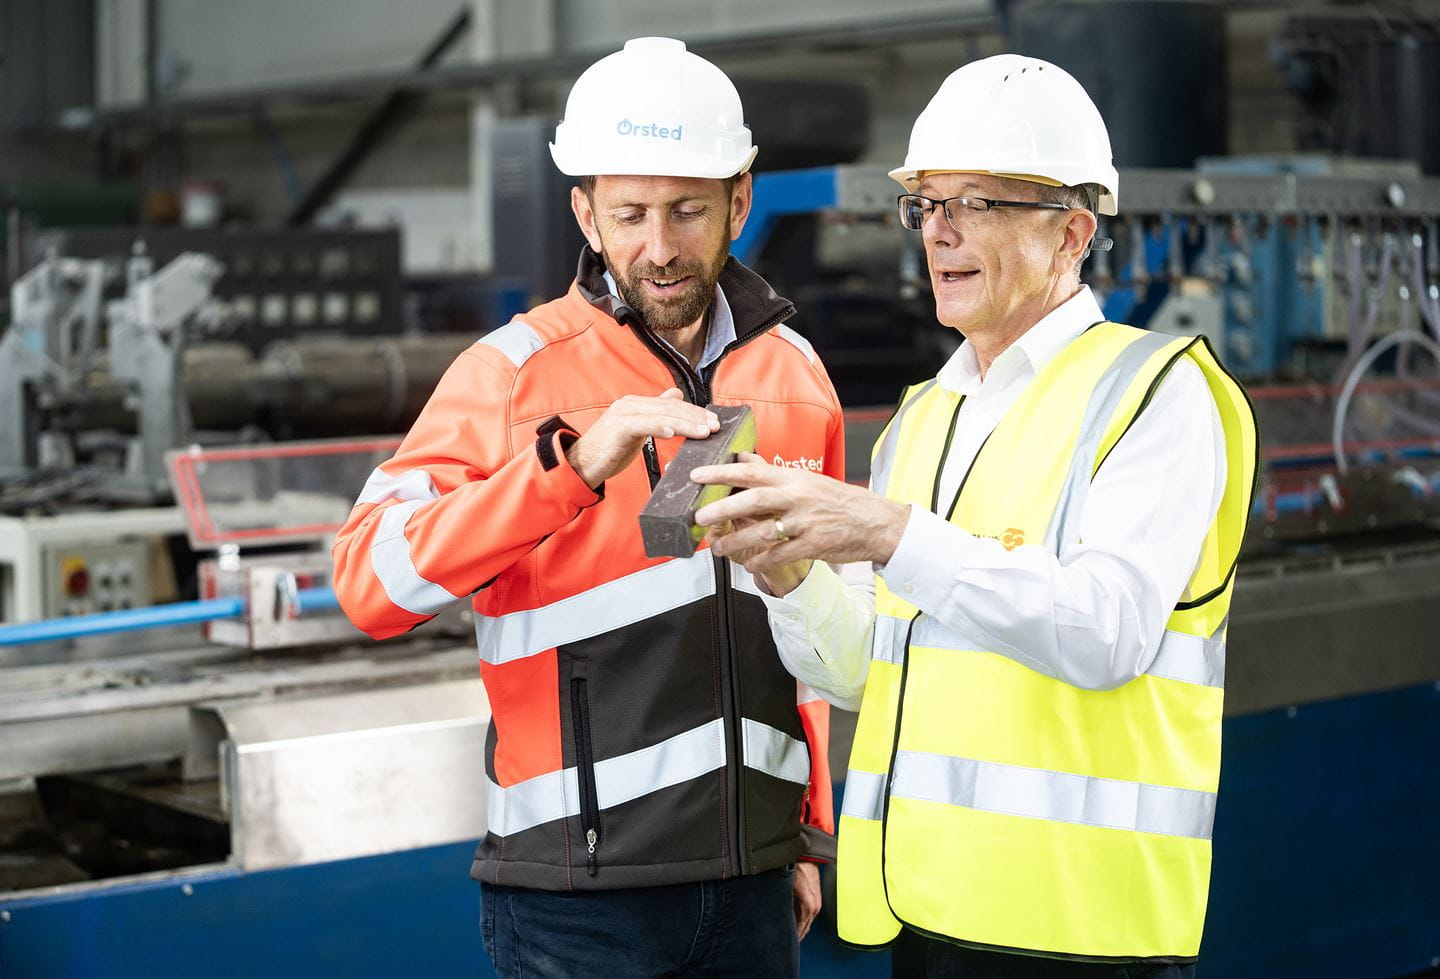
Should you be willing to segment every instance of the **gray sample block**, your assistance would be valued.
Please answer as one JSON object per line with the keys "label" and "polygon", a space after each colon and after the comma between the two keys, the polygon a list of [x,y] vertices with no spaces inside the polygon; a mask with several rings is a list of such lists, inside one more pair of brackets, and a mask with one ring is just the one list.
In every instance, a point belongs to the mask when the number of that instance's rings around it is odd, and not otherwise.
{"label": "gray sample block", "polygon": [[709,405],[709,409],[719,417],[721,427],[707,439],[687,439],[668,466],[639,517],[645,552],[648,557],[690,557],[705,533],[693,523],[696,511],[709,503],[727,496],[731,488],[723,485],[702,486],[691,481],[690,474],[696,467],[733,462],[739,452],[753,452],[756,442],[756,425],[749,405],[731,406]]}

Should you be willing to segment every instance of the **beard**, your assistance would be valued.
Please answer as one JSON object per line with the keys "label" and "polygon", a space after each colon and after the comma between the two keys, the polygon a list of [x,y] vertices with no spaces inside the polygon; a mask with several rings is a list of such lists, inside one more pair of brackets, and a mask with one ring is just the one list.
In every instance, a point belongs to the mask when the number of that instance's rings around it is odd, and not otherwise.
{"label": "beard", "polygon": [[[617,286],[626,303],[636,312],[647,327],[659,334],[681,330],[695,323],[705,312],[713,301],[717,282],[729,256],[727,241],[709,264],[701,261],[672,262],[662,267],[646,262],[637,262],[616,278]],[[683,289],[673,296],[656,299],[648,294],[642,280],[649,279],[672,279],[689,277]]]}

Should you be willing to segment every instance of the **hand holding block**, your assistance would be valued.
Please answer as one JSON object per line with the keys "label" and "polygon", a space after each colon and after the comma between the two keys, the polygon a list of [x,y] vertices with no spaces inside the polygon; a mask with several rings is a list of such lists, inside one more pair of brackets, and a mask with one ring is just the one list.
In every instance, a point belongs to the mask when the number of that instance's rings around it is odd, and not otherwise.
{"label": "hand holding block", "polygon": [[645,552],[648,557],[687,557],[693,554],[705,532],[694,524],[695,512],[707,504],[724,497],[730,492],[730,487],[719,485],[702,486],[691,481],[690,474],[698,466],[731,463],[740,452],[753,452],[756,442],[756,425],[749,405],[723,406],[709,405],[720,421],[720,428],[706,439],[686,439],[657,484],[639,519]]}

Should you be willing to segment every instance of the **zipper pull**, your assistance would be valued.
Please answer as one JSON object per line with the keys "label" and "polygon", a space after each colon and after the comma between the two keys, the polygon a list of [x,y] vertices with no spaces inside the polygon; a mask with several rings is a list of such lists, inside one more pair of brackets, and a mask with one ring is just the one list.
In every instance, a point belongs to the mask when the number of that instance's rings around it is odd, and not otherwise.
{"label": "zipper pull", "polygon": [[598,835],[595,829],[591,828],[586,830],[585,838],[588,846],[587,869],[589,876],[593,877],[597,876],[598,871],[596,853],[596,845],[598,841]]}
{"label": "zipper pull", "polygon": [[653,437],[647,437],[643,445],[642,453],[649,478],[650,489],[653,491],[661,478],[661,474],[657,451]]}

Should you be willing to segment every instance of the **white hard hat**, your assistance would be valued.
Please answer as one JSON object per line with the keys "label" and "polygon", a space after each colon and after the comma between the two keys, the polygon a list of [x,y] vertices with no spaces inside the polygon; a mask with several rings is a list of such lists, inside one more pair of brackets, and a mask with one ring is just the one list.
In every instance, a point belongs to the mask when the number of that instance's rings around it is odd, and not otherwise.
{"label": "white hard hat", "polygon": [[600,59],[579,77],[570,91],[563,119],[549,148],[557,166],[565,175],[637,175],[725,178],[747,171],[757,153],[744,122],[740,98],[732,82],[718,67],[690,52],[682,41],[657,36],[629,40],[621,51]]}
{"label": "white hard hat", "polygon": [[1107,129],[1098,110],[1079,82],[1057,65],[1015,54],[1002,54],[970,63],[951,73],[915,122],[904,164],[889,174],[914,193],[924,172],[979,172],[1055,185],[1097,184],[1101,189],[1097,208],[1104,216],[1117,214],[1118,182]]}

